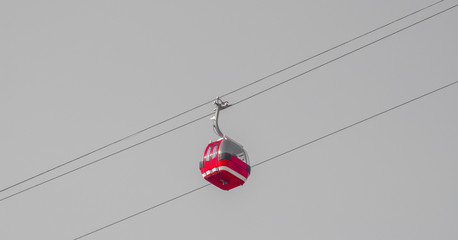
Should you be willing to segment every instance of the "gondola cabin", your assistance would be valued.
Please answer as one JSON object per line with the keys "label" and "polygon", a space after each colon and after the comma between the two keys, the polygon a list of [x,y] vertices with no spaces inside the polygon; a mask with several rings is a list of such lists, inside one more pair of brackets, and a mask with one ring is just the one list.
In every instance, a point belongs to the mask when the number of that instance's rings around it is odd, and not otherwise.
{"label": "gondola cabin", "polygon": [[216,141],[211,143],[206,147],[203,158],[199,165],[203,177],[212,184],[224,190],[229,190],[244,184],[250,174],[251,169],[249,162],[248,155],[241,145],[226,137],[223,137]]}

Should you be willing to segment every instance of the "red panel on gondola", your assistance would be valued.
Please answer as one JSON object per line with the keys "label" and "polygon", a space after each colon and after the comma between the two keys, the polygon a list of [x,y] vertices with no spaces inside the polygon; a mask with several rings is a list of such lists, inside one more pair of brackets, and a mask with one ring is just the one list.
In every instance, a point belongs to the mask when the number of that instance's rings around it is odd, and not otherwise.
{"label": "red panel on gondola", "polygon": [[249,165],[240,159],[233,155],[229,153],[225,152],[221,153],[220,146],[223,141],[231,141],[226,139],[221,139],[216,142],[210,143],[206,148],[203,159],[203,167],[201,168],[201,172],[204,178],[211,183],[216,186],[224,190],[229,190],[236,187],[243,185],[247,179],[249,175]]}
{"label": "red panel on gondola", "polygon": [[219,170],[218,156],[217,152],[219,145],[220,142],[215,142],[212,147],[210,154],[211,169],[212,175],[216,174]]}
{"label": "red panel on gondola", "polygon": [[209,170],[211,170],[211,164],[209,156],[211,151],[212,144],[209,144],[206,149],[204,154],[203,161],[203,167],[201,169],[202,174],[205,175],[206,175]]}

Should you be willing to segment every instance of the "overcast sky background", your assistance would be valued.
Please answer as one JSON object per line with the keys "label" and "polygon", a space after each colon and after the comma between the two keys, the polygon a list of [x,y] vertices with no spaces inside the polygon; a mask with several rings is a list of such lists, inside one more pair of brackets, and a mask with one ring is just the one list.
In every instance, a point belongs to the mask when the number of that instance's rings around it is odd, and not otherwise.
{"label": "overcast sky background", "polygon": [[[431,4],[432,0],[337,1],[19,1],[1,0],[0,5],[0,164],[0,185],[1,189],[93,150],[339,44]],[[227,192],[210,186],[89,236],[83,239],[375,239],[458,239],[458,84],[427,97],[256,167],[244,186]],[[223,132],[245,146],[252,165],[457,80],[458,72],[458,7],[449,11],[224,111],[220,115],[220,127]],[[0,202],[0,239],[72,239],[206,184],[197,166],[209,139],[217,140],[207,118],[33,189]],[[223,99],[232,103],[305,71],[458,3],[446,0],[422,12]],[[209,104],[204,107],[19,186],[0,193],[2,198],[212,112],[213,106]]]}

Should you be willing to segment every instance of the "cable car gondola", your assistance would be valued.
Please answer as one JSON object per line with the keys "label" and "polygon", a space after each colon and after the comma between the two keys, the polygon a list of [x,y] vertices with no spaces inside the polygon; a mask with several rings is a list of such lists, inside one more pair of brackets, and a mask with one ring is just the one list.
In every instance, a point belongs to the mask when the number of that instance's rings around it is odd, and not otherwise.
{"label": "cable car gondola", "polygon": [[227,107],[228,107],[228,102],[222,102],[218,97],[214,102],[216,106],[214,117],[210,118],[213,120],[213,128],[215,132],[220,138],[214,142],[209,143],[205,150],[202,161],[200,161],[199,166],[203,177],[209,182],[223,190],[229,190],[242,185],[245,183],[251,171],[249,160],[247,153],[244,149],[243,146],[226,136],[220,131],[218,124],[219,111]]}

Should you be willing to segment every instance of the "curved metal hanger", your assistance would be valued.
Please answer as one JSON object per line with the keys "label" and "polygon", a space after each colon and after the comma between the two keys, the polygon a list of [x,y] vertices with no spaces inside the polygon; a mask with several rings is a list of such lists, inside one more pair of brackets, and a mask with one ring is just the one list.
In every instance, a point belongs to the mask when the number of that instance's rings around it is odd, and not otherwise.
{"label": "curved metal hanger", "polygon": [[226,137],[225,136],[221,131],[219,128],[218,122],[219,114],[220,110],[224,109],[228,107],[229,107],[229,103],[227,101],[223,102],[218,96],[213,103],[216,105],[215,111],[215,115],[210,119],[213,120],[213,128],[216,134],[222,138]]}

